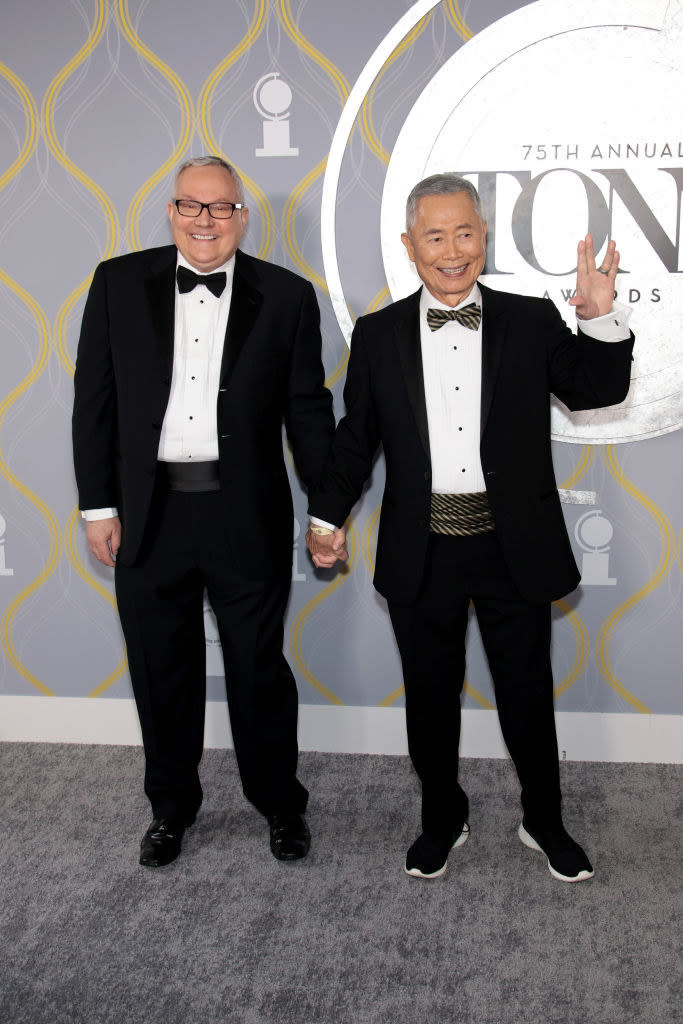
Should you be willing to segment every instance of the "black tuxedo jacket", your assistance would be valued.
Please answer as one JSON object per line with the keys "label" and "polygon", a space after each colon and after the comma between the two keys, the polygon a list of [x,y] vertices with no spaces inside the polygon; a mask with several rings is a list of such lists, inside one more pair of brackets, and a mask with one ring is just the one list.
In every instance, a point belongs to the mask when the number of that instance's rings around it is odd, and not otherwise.
{"label": "black tuxedo jacket", "polygon": [[[217,412],[220,475],[226,539],[244,576],[262,579],[292,564],[293,510],[282,444],[282,425],[284,420],[298,473],[309,486],[323,467],[334,429],[331,395],[324,386],[318,306],[312,286],[296,274],[238,252],[223,354]],[[76,364],[73,433],[75,470],[81,509],[117,506],[122,523],[122,542],[118,557],[124,566],[135,563],[149,514],[155,480],[160,432],[169,397],[173,360],[176,247],[170,246],[133,253],[104,262],[96,270],[85,307]]]}
{"label": "black tuxedo jacket", "polygon": [[[572,410],[602,407],[622,401],[628,392],[633,339],[615,343],[601,343],[569,330],[551,301],[498,292],[481,285],[483,312],[482,332],[481,459],[486,487],[504,557],[517,587],[525,598],[535,604],[555,599],[575,588],[580,579],[567,534],[552,465],[550,434],[550,394],[554,394]],[[431,487],[431,461],[421,355],[418,292],[356,322],[345,390],[346,416],[338,425],[328,466],[310,501],[310,513],[329,522],[342,523],[359,497],[379,443],[384,447],[386,478],[378,536],[375,586],[385,597],[405,604],[415,599],[422,580],[429,534]]]}

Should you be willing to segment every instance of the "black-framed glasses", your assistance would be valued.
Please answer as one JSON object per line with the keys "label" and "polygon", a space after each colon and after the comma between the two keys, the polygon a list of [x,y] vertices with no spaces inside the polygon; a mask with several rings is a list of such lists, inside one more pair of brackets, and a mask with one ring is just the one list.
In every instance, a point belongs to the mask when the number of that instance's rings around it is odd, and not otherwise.
{"label": "black-framed glasses", "polygon": [[215,219],[231,219],[235,210],[242,210],[246,204],[220,201],[208,203],[185,199],[174,199],[173,201],[180,216],[195,218],[201,215],[202,209],[207,209],[211,217]]}

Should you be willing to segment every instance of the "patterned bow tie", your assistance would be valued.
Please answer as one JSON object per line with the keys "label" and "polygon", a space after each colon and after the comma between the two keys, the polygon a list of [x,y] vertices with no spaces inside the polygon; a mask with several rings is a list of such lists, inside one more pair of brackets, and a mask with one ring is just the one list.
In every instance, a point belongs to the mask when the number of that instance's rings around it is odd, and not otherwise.
{"label": "patterned bow tie", "polygon": [[200,275],[181,265],[177,269],[177,282],[180,293],[186,293],[192,291],[196,285],[201,284],[205,285],[218,299],[226,287],[226,272],[222,271],[206,275]]}
{"label": "patterned bow tie", "polygon": [[447,310],[439,308],[429,308],[427,311],[427,323],[431,331],[435,331],[442,327],[448,320],[454,320],[466,327],[472,330],[477,330],[481,321],[482,314],[481,307],[475,303],[471,303],[457,310]]}

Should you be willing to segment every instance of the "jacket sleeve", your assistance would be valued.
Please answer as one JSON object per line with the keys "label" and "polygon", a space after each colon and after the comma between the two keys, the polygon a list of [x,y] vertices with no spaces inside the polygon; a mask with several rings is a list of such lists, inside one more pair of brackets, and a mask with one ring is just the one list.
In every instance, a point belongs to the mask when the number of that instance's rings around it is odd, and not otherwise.
{"label": "jacket sleeve", "polygon": [[304,484],[310,489],[314,481],[319,478],[328,454],[335,426],[331,394],[324,384],[324,370],[321,357],[320,315],[317,300],[312,286],[307,281],[303,291],[289,369],[288,400],[285,416],[285,424],[297,470]]}
{"label": "jacket sleeve", "polygon": [[351,342],[351,351],[344,393],[346,413],[336,430],[329,459],[318,486],[312,491],[308,512],[318,518],[341,525],[360,496],[364,485],[371,472],[373,460],[379,444],[379,435],[373,401],[370,364],[362,319],[356,322]]}
{"label": "jacket sleeve", "polygon": [[615,342],[606,342],[593,339],[579,330],[577,335],[573,334],[566,325],[553,303],[549,301],[543,303],[545,320],[542,326],[547,342],[549,390],[572,411],[602,408],[618,404],[626,398],[629,388],[634,337],[632,332],[627,340]]}
{"label": "jacket sleeve", "polygon": [[100,264],[95,272],[86,302],[78,346],[74,383],[75,391],[72,424],[74,464],[80,509],[116,506],[118,501],[115,467],[116,451],[116,392],[108,326],[108,297],[104,265]]}

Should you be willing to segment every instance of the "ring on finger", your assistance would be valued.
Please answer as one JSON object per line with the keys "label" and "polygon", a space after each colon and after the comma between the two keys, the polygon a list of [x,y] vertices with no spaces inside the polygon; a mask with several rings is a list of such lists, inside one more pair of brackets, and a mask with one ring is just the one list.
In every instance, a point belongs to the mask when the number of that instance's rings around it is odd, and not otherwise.
{"label": "ring on finger", "polygon": [[607,275],[609,274],[609,270],[601,268],[598,268],[598,272],[602,274]]}

